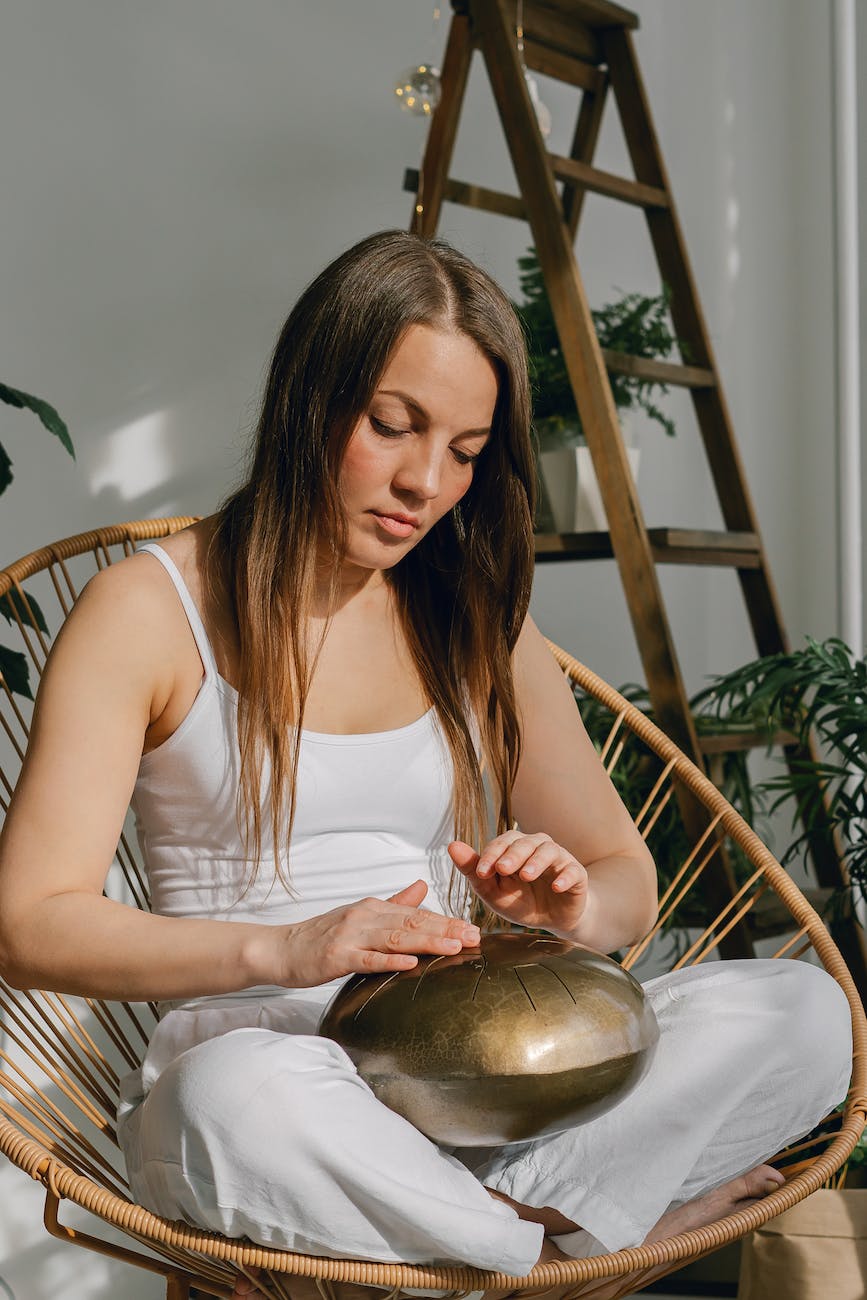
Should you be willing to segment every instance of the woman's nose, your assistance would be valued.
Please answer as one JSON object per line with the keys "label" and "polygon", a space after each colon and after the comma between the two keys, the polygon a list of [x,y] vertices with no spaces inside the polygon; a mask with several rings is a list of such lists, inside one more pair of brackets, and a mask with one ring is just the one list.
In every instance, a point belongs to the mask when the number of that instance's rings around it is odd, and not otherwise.
{"label": "woman's nose", "polygon": [[442,475],[442,454],[433,446],[423,444],[420,439],[416,445],[408,448],[395,476],[395,487],[419,498],[427,500],[435,498],[439,494]]}

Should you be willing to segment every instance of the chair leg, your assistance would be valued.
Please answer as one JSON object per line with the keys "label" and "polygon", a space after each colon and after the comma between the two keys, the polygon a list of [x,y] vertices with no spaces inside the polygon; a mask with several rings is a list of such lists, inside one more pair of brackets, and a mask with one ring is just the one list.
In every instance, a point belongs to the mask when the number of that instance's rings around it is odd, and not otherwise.
{"label": "chair leg", "polygon": [[166,1280],[166,1300],[189,1300],[190,1296],[190,1284],[188,1280],[182,1276],[177,1274],[168,1274]]}

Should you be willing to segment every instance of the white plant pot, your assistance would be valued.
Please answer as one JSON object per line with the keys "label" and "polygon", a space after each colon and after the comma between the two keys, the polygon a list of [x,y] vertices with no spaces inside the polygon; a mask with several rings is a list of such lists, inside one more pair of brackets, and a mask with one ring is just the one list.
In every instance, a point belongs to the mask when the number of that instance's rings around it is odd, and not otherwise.
{"label": "white plant pot", "polygon": [[[586,445],[543,452],[539,456],[554,519],[555,531],[562,533],[593,531],[607,531],[608,525],[599,487],[589,450]],[[626,453],[633,478],[637,479],[640,454],[639,447],[626,447]]]}

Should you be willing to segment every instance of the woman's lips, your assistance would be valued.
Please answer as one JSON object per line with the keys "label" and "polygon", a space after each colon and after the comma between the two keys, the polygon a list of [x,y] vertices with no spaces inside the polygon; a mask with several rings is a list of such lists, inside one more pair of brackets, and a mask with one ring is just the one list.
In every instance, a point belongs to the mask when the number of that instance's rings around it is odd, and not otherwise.
{"label": "woman's lips", "polygon": [[392,536],[402,538],[407,538],[413,534],[419,526],[417,521],[408,516],[380,514],[374,511],[373,516],[381,527]]}

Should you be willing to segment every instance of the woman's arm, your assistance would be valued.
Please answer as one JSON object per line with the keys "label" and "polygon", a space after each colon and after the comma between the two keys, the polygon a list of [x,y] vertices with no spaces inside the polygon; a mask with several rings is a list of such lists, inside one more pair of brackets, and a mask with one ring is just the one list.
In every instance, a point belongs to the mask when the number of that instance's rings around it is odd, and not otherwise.
{"label": "woman's arm", "polygon": [[477,856],[467,846],[451,845],[452,857],[482,899],[496,910],[521,924],[542,927],[599,951],[610,952],[633,943],[653,925],[657,911],[656,873],[651,855],[612,784],[586,732],[567,681],[532,620],[528,616],[514,653],[515,682],[522,730],[522,753],[513,795],[513,811],[521,831],[498,836]]}
{"label": "woman's arm", "polygon": [[135,781],[147,729],[160,719],[175,688],[178,641],[188,634],[153,567],[130,559],[101,573],[86,587],[55,643],[40,686],[27,754],[0,840],[0,970],[9,983],[119,999],[173,999],[234,991],[257,984],[313,985],[356,970],[391,970],[412,967],[421,952],[452,953],[478,936],[461,922],[418,909],[426,888],[419,882],[387,901],[367,900],[293,926],[158,917],[104,898],[102,892]]}

